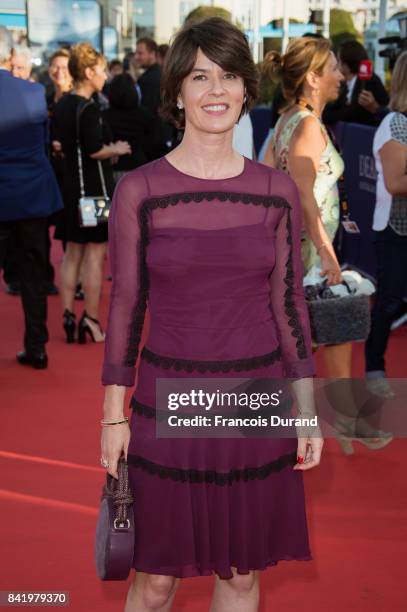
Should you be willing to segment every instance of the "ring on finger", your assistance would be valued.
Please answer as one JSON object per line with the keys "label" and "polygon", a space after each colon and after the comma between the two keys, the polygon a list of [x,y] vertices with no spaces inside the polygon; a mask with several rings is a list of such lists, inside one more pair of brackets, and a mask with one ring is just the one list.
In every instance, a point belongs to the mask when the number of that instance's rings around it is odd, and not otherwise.
{"label": "ring on finger", "polygon": [[109,462],[106,458],[102,457],[101,456],[100,462],[103,468],[108,468],[109,466]]}

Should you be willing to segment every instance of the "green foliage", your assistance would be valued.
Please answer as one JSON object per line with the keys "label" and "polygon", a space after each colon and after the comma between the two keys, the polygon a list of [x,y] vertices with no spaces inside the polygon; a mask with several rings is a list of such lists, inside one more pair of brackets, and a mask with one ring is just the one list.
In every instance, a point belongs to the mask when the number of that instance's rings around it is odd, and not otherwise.
{"label": "green foliage", "polygon": [[192,21],[199,21],[206,18],[213,17],[220,17],[230,22],[232,21],[232,14],[227,10],[223,8],[214,6],[199,6],[190,12],[185,19],[185,22]]}
{"label": "green foliage", "polygon": [[277,84],[271,80],[267,74],[260,72],[260,79],[259,96],[257,102],[258,105],[264,104],[271,105],[277,86]]}
{"label": "green foliage", "polygon": [[333,46],[335,52],[342,43],[348,40],[357,40],[362,41],[362,35],[359,33],[354,24],[353,18],[350,12],[340,9],[332,9],[330,12],[330,36]]}
{"label": "green foliage", "polygon": [[[260,73],[260,80],[259,97],[257,103],[270,105],[272,103],[277,85],[276,82],[271,80],[267,72],[264,71],[263,65],[261,62],[258,66]],[[265,56],[268,52],[273,50],[277,51],[281,51],[281,38],[265,38],[263,41],[263,55]]]}

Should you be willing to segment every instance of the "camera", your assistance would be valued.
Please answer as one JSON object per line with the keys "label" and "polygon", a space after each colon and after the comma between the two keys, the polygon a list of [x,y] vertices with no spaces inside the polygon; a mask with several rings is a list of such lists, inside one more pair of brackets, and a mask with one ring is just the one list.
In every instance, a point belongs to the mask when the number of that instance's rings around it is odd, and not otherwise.
{"label": "camera", "polygon": [[400,36],[391,36],[378,39],[378,44],[387,45],[385,49],[379,51],[379,57],[389,58],[389,64],[390,70],[392,70],[398,57],[403,51],[407,50],[407,13],[403,13],[397,17],[399,24],[400,32]]}

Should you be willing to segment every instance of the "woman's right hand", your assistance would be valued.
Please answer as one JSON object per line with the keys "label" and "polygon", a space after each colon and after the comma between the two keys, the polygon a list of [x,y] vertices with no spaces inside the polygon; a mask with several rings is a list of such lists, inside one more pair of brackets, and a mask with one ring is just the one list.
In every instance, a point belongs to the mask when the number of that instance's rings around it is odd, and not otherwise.
{"label": "woman's right hand", "polygon": [[102,427],[101,444],[101,457],[107,460],[109,465],[107,469],[108,473],[115,478],[118,479],[118,462],[123,453],[126,461],[130,439],[130,428],[127,422],[123,424],[106,426]]}
{"label": "woman's right hand", "polygon": [[124,141],[118,141],[114,143],[114,147],[115,155],[121,156],[124,155],[131,154],[132,150],[131,151],[131,147],[128,142]]}
{"label": "woman's right hand", "polygon": [[340,267],[337,259],[334,253],[329,251],[327,248],[323,247],[319,253],[321,264],[321,277],[327,277],[327,283],[329,286],[334,285],[341,283],[342,279],[342,275]]}

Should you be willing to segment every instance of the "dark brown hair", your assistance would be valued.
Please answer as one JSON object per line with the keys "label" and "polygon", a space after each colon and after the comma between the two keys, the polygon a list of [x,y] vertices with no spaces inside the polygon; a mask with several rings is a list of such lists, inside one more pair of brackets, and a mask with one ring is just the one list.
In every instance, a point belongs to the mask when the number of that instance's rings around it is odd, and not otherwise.
{"label": "dark brown hair", "polygon": [[368,55],[366,50],[362,44],[355,40],[350,40],[343,43],[339,48],[338,55],[340,60],[343,64],[347,65],[352,74],[357,74],[359,69],[359,65],[362,60],[368,59]]}
{"label": "dark brown hair", "polygon": [[104,56],[93,48],[91,44],[85,42],[83,43],[78,43],[71,48],[68,66],[69,71],[74,81],[79,82],[86,80],[86,68],[93,68],[100,62],[105,62]]}
{"label": "dark brown hair", "polygon": [[169,49],[169,45],[167,44],[160,44],[157,49],[157,53],[162,60],[164,60],[167,53]]}
{"label": "dark brown hair", "polygon": [[243,32],[229,22],[219,17],[213,17],[197,22],[187,23],[177,34],[165,58],[161,83],[161,91],[162,99],[161,114],[181,128],[185,123],[184,111],[177,108],[177,101],[183,81],[191,72],[195,64],[198,48],[212,61],[219,65],[223,70],[228,71],[242,78],[246,91],[246,101],[242,109],[241,116],[253,106],[258,96],[259,77],[257,69],[253,61],[247,40]]}
{"label": "dark brown hair", "polygon": [[158,46],[154,39],[153,39],[149,37],[143,37],[138,39],[136,44],[138,45],[140,44],[144,44],[150,53],[151,52],[158,53]]}
{"label": "dark brown hair", "polygon": [[330,41],[324,38],[307,37],[295,38],[290,42],[284,55],[276,51],[272,51],[267,54],[262,65],[264,69],[272,80],[280,80],[285,100],[292,105],[302,92],[306,76],[310,71],[321,75],[331,53],[331,46]]}

